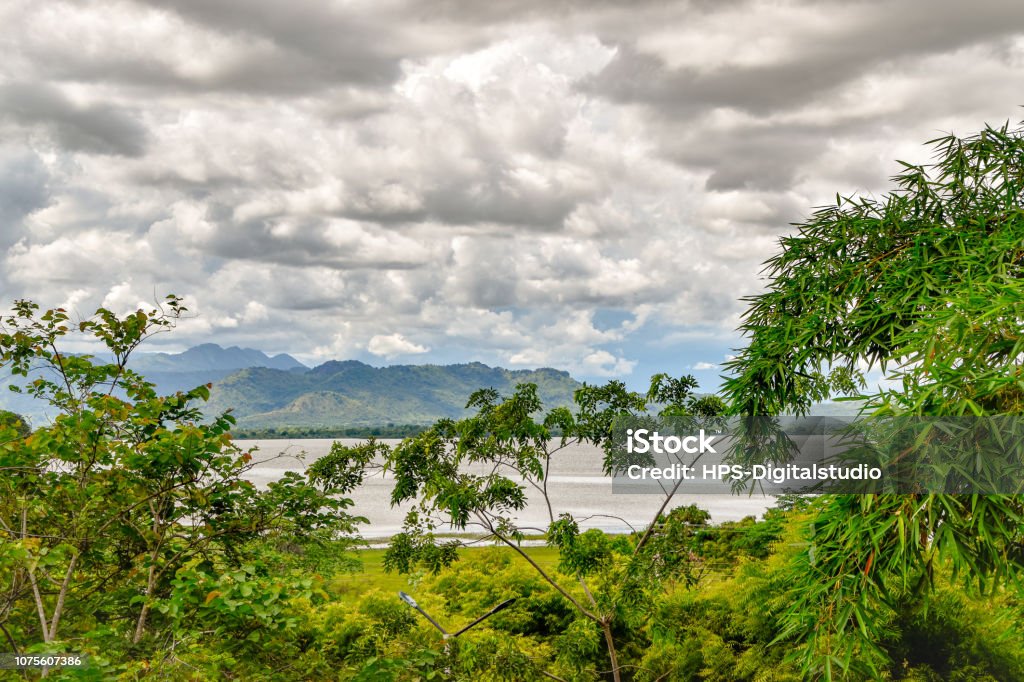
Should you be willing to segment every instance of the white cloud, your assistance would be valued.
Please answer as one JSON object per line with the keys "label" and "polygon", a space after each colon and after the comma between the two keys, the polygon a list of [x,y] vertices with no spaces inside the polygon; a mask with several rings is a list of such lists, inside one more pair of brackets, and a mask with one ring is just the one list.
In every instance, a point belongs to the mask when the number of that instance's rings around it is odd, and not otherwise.
{"label": "white cloud", "polygon": [[5,294],[88,311],[105,301],[126,309],[171,292],[184,295],[193,314],[173,335],[175,346],[211,340],[286,351],[311,359],[418,356],[420,360],[556,366],[589,377],[636,374],[650,358],[700,369],[735,346],[742,297],[761,288],[760,264],[776,250],[778,236],[837,192],[881,192],[895,169],[893,159],[927,160],[919,143],[951,128],[964,134],[1017,115],[1024,56],[1024,15],[1010,3],[900,2],[576,3],[570,13],[525,0],[494,9],[485,3],[259,3],[102,0],[86,3],[9,1],[1,6],[0,110],[0,275]]}
{"label": "white cloud", "polygon": [[[136,292],[130,280],[112,286],[101,301],[101,306],[121,316],[141,310],[148,312],[157,310],[157,300],[147,300]],[[73,294],[71,298],[79,300],[84,298],[80,292],[77,296]]]}
{"label": "white cloud", "polygon": [[369,341],[367,348],[370,353],[390,359],[398,356],[420,354],[428,352],[428,348],[410,341],[400,334],[395,333],[387,336],[381,335],[375,335]]}
{"label": "white cloud", "polygon": [[256,301],[249,301],[245,306],[242,315],[242,321],[248,324],[251,324],[265,321],[269,318],[268,307],[260,302]]}
{"label": "white cloud", "polygon": [[582,361],[580,368],[585,374],[590,375],[610,377],[619,377],[631,374],[636,365],[636,361],[628,360],[614,355],[608,351],[600,350],[589,354]]}

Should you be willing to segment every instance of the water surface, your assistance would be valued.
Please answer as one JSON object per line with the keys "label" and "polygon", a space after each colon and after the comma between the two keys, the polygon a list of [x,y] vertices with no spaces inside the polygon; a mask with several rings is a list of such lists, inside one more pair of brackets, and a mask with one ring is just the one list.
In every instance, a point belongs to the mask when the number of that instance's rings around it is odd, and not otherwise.
{"label": "water surface", "polygon": [[[589,445],[573,445],[559,451],[553,458],[548,483],[548,490],[555,516],[564,512],[572,514],[583,529],[596,528],[609,532],[620,533],[648,525],[664,499],[660,495],[612,493],[612,480],[600,471],[603,454],[599,448]],[[290,471],[302,471],[305,466],[328,453],[335,439],[298,439],[294,440],[240,440],[236,443],[245,450],[257,445],[256,460],[274,459],[255,465],[248,478],[258,485],[264,485]],[[392,507],[389,499],[395,482],[388,476],[375,475],[367,479],[362,486],[349,496],[356,502],[349,512],[370,519],[370,526],[362,528],[362,536],[369,538],[386,537],[399,532],[405,515],[412,506]],[[713,522],[736,520],[752,515],[759,515],[774,503],[774,497],[759,495],[690,495],[676,494],[668,508],[694,503],[710,512]],[[539,492],[527,485],[528,507],[517,515],[519,525],[543,530],[549,523],[548,511]],[[348,446],[362,442],[354,439],[337,439]],[[397,444],[398,439],[380,439],[384,443]],[[483,473],[483,468],[469,468],[475,473]]]}

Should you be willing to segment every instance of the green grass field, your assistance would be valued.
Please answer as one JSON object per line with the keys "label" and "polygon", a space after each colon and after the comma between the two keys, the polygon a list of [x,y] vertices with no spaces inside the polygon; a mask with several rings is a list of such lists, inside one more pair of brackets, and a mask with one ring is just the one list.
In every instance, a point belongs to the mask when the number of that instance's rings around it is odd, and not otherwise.
{"label": "green grass field", "polygon": [[[353,552],[361,563],[363,568],[352,573],[338,574],[332,581],[332,586],[339,591],[357,595],[375,589],[383,591],[396,591],[410,589],[410,576],[394,572],[389,573],[384,570],[383,561],[386,549],[364,549]],[[558,548],[541,546],[524,548],[531,558],[547,571],[555,571],[558,561]],[[460,549],[460,559],[469,559],[473,553],[481,551],[483,547],[472,547]],[[514,553],[512,549],[507,547],[497,547],[497,551]]]}

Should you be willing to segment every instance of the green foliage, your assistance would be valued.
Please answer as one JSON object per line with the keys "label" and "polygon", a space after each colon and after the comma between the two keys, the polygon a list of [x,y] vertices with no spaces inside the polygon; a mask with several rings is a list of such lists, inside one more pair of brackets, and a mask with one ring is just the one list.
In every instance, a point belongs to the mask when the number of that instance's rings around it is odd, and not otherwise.
{"label": "green foliage", "polygon": [[[482,680],[607,680],[604,636],[600,624],[583,616],[540,575],[508,548],[462,549],[462,560],[419,581],[414,589],[419,604],[453,632],[504,600],[515,597],[517,602],[454,640],[442,640],[437,631],[391,592],[369,587],[358,595],[334,593],[307,569],[304,556],[265,550],[259,560],[216,572],[200,563],[179,568],[171,598],[162,602],[160,609],[181,611],[172,648],[153,649],[149,658],[128,660],[121,651],[107,650],[117,658],[94,667],[91,680],[112,678],[302,680]],[[789,641],[772,644],[784,626],[793,556],[799,552],[807,509],[771,512],[767,520],[713,526],[702,522],[704,511],[685,507],[677,516],[698,524],[688,542],[698,557],[718,557],[696,590],[680,582],[666,582],[644,602],[643,618],[629,622],[634,632],[615,630],[623,679],[650,682],[657,680],[786,681],[805,679],[798,665],[786,660]],[[1020,622],[1020,604],[1004,597],[993,603],[974,600],[950,586],[945,576],[937,576],[937,595],[926,611],[905,598],[885,619],[885,635],[879,642],[893,660],[876,675],[849,675],[852,680],[1013,680],[1024,674],[1024,638],[1009,626]],[[773,538],[765,558],[753,558],[736,537]],[[630,538],[583,533],[614,549]],[[348,568],[343,561],[320,567],[325,574]],[[596,571],[592,589],[607,590]],[[548,548],[529,548],[535,559]],[[557,581],[572,577],[550,569]]]}
{"label": "green foliage", "polygon": [[[267,567],[245,561],[269,542],[311,546],[351,533],[357,520],[344,512],[351,502],[339,497],[360,483],[363,468],[376,451],[372,443],[359,449],[338,447],[306,477],[293,472],[261,491],[245,479],[254,457],[234,444],[229,433],[234,421],[228,413],[205,420],[198,406],[210,396],[208,385],[164,397],[127,365],[131,353],[151,334],[170,329],[184,310],[179,299],[170,295],[160,308],[119,317],[102,308],[91,318],[75,322],[61,309],[42,312],[31,302],[19,301],[0,324],[0,363],[24,381],[22,390],[58,410],[54,420],[31,433],[0,425],[0,469],[10,474],[0,478],[0,578],[5,596],[0,603],[0,629],[13,650],[59,650],[68,646],[129,671],[164,645],[185,653],[206,629],[237,642],[264,643],[266,633],[292,627],[297,621],[283,604],[286,598],[308,594],[312,582],[269,577]],[[103,363],[88,355],[71,355],[62,348],[77,334],[109,354],[113,362]]]}
{"label": "green foliage", "polygon": [[243,565],[238,568],[215,575],[191,566],[185,566],[176,572],[168,598],[159,604],[158,610],[187,632],[192,621],[202,623],[204,630],[219,638],[229,633],[239,646],[239,653],[255,651],[279,631],[296,627],[298,620],[289,610],[286,600],[312,596],[312,580],[308,578],[296,578],[289,580],[260,574],[259,569],[253,565]]}
{"label": "green foliage", "polygon": [[[750,299],[743,326],[750,344],[727,366],[732,375],[724,388],[732,410],[747,415],[804,414],[812,403],[837,391],[850,394],[878,420],[893,415],[1021,415],[1024,402],[1021,362],[1024,351],[1020,312],[1024,301],[1024,130],[1006,126],[962,139],[951,135],[933,141],[935,163],[923,166],[904,165],[893,191],[881,198],[837,198],[836,204],[820,210],[782,242],[782,251],[767,262],[768,290]],[[856,673],[876,674],[888,664],[890,652],[881,645],[901,594],[926,598],[935,576],[948,568],[964,587],[989,592],[1018,583],[1024,567],[1020,528],[1024,508],[1019,497],[1002,495],[928,496],[829,496],[817,503],[812,537],[793,572],[793,604],[787,615],[786,633],[802,641],[804,671],[829,678]],[[864,365],[885,370],[892,386],[864,395],[861,370]]]}
{"label": "green foliage", "polygon": [[[232,659],[231,668],[212,668],[259,679],[506,680],[552,679],[545,674],[568,680],[597,680],[609,677],[602,625],[582,615],[536,571],[508,548],[462,549],[461,560],[418,582],[414,593],[421,606],[452,632],[513,596],[516,603],[454,640],[444,641],[432,626],[389,591],[367,590],[357,597],[318,596],[314,581],[311,598],[303,594],[286,602],[283,616],[298,619],[293,626],[269,630],[260,648],[244,642],[245,619],[233,636],[211,640],[206,659],[193,652],[187,661]],[[767,519],[716,525],[701,523],[706,513],[685,507],[676,517],[695,523],[686,545],[705,563],[706,573],[697,590],[680,581],[663,582],[660,590],[646,595],[640,618],[628,619],[629,609],[620,612],[624,625],[614,630],[624,679],[642,680],[793,681],[805,678],[798,664],[786,659],[792,640],[778,640],[792,596],[793,560],[805,542],[803,522],[813,514],[813,509],[773,510]],[[1020,622],[1020,606],[1004,596],[994,602],[971,599],[948,584],[948,575],[937,576],[937,595],[927,610],[916,607],[911,596],[902,595],[896,608],[883,615],[884,636],[878,641],[892,659],[875,674],[849,673],[850,679],[937,680],[1019,680],[1024,654],[1019,631],[1009,626]],[[622,575],[596,571],[588,579],[600,603],[609,587],[602,579],[620,580]],[[613,550],[630,538],[583,533]],[[291,670],[280,664],[286,655],[302,663]],[[551,569],[548,574],[561,582],[572,577]],[[258,572],[246,575],[246,581],[267,579]],[[759,554],[765,537],[764,558],[754,558],[748,548]]]}
{"label": "green foliage", "polygon": [[437,652],[427,649],[414,651],[400,657],[371,658],[366,663],[351,679],[355,682],[396,682],[407,680],[419,682],[421,680],[443,680],[444,676],[438,665],[441,655]]}
{"label": "green foliage", "polygon": [[[806,512],[772,512],[773,519],[751,524],[775,528],[779,538],[767,558],[751,560],[738,555],[734,570],[721,579],[705,581],[700,590],[674,589],[656,604],[650,627],[653,644],[638,664],[637,680],[674,679],[697,680],[797,680],[819,677],[806,675],[788,655],[794,642],[779,633],[785,631],[792,595],[791,584],[800,578],[792,560],[801,553]],[[893,609],[876,615],[880,636],[877,644],[888,653],[890,661],[874,672],[852,669],[845,676],[853,680],[1020,679],[1023,650],[1019,633],[1019,610],[1005,597],[994,601],[971,599],[939,577],[940,586],[928,609],[919,608],[912,596],[904,592]]]}
{"label": "green foliage", "polygon": [[31,428],[27,420],[22,416],[16,413],[5,410],[0,410],[0,433],[13,432],[9,437],[12,438],[23,438],[31,434]]}
{"label": "green foliage", "polygon": [[687,417],[694,416],[707,419],[718,417],[726,412],[726,405],[720,397],[712,394],[706,395],[696,395],[692,392],[699,386],[692,376],[687,375],[680,378],[675,378],[660,372],[652,377],[646,398],[647,404],[660,406],[659,416],[668,417]]}
{"label": "green foliage", "polygon": [[[696,528],[707,522],[707,514],[693,508],[667,511],[674,490],[666,495],[662,508],[650,526],[636,536],[612,538],[596,529],[580,533],[579,522],[568,514],[556,514],[557,501],[548,494],[548,476],[553,458],[568,445],[587,442],[604,448],[606,473],[619,467],[618,450],[612,447],[613,426],[622,417],[649,417],[656,408],[660,415],[715,420],[725,407],[720,400],[692,395],[696,383],[691,376],[675,379],[662,374],[653,378],[647,396],[628,391],[621,382],[613,381],[603,386],[583,386],[574,393],[574,409],[559,406],[544,415],[544,406],[535,384],[519,384],[511,395],[503,396],[493,388],[473,392],[466,406],[477,411],[461,420],[442,419],[424,433],[406,439],[389,453],[387,467],[394,472],[393,504],[417,503],[407,516],[404,532],[392,538],[385,563],[386,567],[408,572],[418,564],[437,574],[458,557],[456,540],[439,543],[434,531],[444,523],[459,530],[476,530],[513,548],[575,611],[579,619],[564,636],[581,645],[560,647],[565,651],[577,650],[575,666],[594,665],[592,643],[604,641],[614,680],[621,679],[622,669],[617,660],[619,647],[626,651],[646,645],[641,631],[647,610],[665,584],[678,579],[692,585],[700,579],[697,556],[690,547],[697,543]],[[524,508],[530,488],[543,499],[549,519],[545,541],[560,552],[559,570],[575,579],[578,586],[544,570],[518,546],[527,531],[517,525],[516,513]]]}
{"label": "green foliage", "polygon": [[837,197],[836,205],[821,209],[792,236],[782,238],[782,252],[767,262],[768,291],[750,299],[743,326],[751,344],[727,366],[733,375],[725,388],[736,410],[744,414],[778,414],[789,409],[805,411],[814,397],[831,391],[820,371],[823,365],[843,368],[837,382],[854,389],[858,361],[893,369],[898,385],[865,398],[868,406],[924,414],[1021,413],[1020,357],[1024,350],[1019,314],[1024,297],[1024,213],[1020,204],[1024,185],[1024,132],[1004,126],[967,138],[949,136],[932,141],[937,160],[929,166],[904,165],[905,171],[894,178],[896,189],[881,199]]}
{"label": "green foliage", "polygon": [[725,522],[711,528],[696,531],[699,541],[701,556],[709,561],[734,563],[742,558],[753,559],[765,559],[773,552],[776,544],[780,540],[786,516],[779,508],[767,510],[762,521],[750,516],[734,522]]}
{"label": "green foliage", "polygon": [[664,579],[669,578],[680,580],[686,585],[691,587],[697,584],[704,573],[705,569],[701,546],[706,536],[701,533],[709,526],[710,514],[694,505],[674,508],[667,514],[661,514],[655,522],[656,531],[637,557],[645,573]]}

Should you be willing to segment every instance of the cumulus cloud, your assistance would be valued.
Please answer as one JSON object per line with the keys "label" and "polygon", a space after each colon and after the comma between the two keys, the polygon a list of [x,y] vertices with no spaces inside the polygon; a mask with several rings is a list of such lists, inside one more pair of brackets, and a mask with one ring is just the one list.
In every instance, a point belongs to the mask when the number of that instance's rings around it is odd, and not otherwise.
{"label": "cumulus cloud", "polygon": [[637,362],[620,358],[605,350],[598,350],[587,355],[583,358],[580,369],[585,375],[611,377],[630,375]]}
{"label": "cumulus cloud", "polygon": [[140,156],[145,148],[145,129],[128,114],[108,104],[75,104],[56,87],[45,83],[13,83],[0,84],[0,114],[7,123],[30,131],[38,129],[48,134],[53,144],[69,150],[128,156]]}
{"label": "cumulus cloud", "polygon": [[25,221],[30,215],[48,205],[50,201],[49,185],[50,174],[43,160],[27,146],[17,145],[0,145],[0,250],[4,250],[26,235]]}
{"label": "cumulus cloud", "polygon": [[1020,75],[1024,72],[1024,14],[1012,4],[871,0],[859,3],[754,0],[653,2],[415,2],[408,0],[342,3],[208,0],[100,0],[91,3],[14,1],[0,4],[0,51],[0,276],[6,293],[85,311],[103,303],[126,309],[174,292],[185,297],[194,316],[154,343],[224,342],[290,352],[311,362],[337,357],[556,366],[586,377],[621,376],[641,386],[648,371],[717,369],[703,358],[722,356],[743,342],[734,335],[744,296],[758,290],[760,265],[795,222],[839,192],[881,193],[897,159],[927,160],[919,143],[949,129],[965,133],[1018,115]]}
{"label": "cumulus cloud", "polygon": [[428,352],[428,348],[408,340],[402,335],[398,333],[388,335],[376,335],[371,338],[368,344],[367,348],[370,353],[390,359],[398,356],[405,355],[421,354]]}

